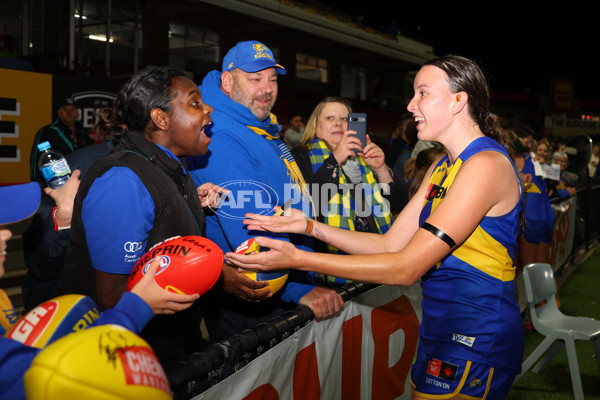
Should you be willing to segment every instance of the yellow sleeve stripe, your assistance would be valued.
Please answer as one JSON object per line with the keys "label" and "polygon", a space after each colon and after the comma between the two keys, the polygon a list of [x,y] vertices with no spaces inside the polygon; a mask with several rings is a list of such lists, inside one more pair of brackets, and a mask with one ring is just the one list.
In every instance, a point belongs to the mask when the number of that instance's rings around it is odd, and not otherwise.
{"label": "yellow sleeve stripe", "polygon": [[505,247],[481,228],[479,225],[469,238],[458,248],[452,253],[455,257],[489,275],[497,279],[504,281],[510,281],[515,279],[515,269],[513,266],[513,261]]}

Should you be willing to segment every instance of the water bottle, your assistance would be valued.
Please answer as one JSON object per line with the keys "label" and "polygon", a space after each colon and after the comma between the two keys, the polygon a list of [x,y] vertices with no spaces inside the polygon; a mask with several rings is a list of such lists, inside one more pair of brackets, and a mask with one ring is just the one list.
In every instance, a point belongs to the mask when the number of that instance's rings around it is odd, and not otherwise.
{"label": "water bottle", "polygon": [[38,161],[38,167],[49,187],[55,189],[67,182],[71,174],[70,168],[66,160],[62,154],[56,151],[51,149],[50,143],[46,141],[37,145],[40,154]]}

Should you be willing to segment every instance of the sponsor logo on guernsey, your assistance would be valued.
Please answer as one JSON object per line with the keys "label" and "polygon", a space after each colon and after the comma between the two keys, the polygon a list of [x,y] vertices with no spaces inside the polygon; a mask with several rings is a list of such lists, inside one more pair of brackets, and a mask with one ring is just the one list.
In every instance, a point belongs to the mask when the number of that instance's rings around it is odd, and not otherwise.
{"label": "sponsor logo on guernsey", "polygon": [[447,189],[441,186],[431,183],[428,189],[425,197],[427,201],[431,201],[435,199],[436,198],[444,198],[446,193]]}
{"label": "sponsor logo on guernsey", "polygon": [[143,247],[143,242],[126,242],[124,245],[124,250],[127,252],[136,252],[142,249]]}
{"label": "sponsor logo on guernsey", "polygon": [[123,248],[125,252],[123,261],[127,263],[136,263],[140,256],[140,251],[143,250],[144,246],[143,242],[130,242],[132,241],[124,243]]}
{"label": "sponsor logo on guernsey", "polygon": [[129,263],[136,263],[139,259],[139,255],[130,255],[126,254],[123,260],[124,262]]}
{"label": "sponsor logo on guernsey", "polygon": [[438,387],[448,390],[450,389],[450,385],[447,383],[439,381],[429,377],[426,377],[425,379],[425,383]]}
{"label": "sponsor logo on guernsey", "polygon": [[460,334],[453,333],[452,336],[452,340],[459,343],[463,344],[469,347],[473,346],[476,339],[476,337],[471,337]]}
{"label": "sponsor logo on guernsey", "polygon": [[[428,364],[427,368],[426,373],[435,377],[450,381],[455,381],[458,369],[458,365],[452,364],[441,360],[435,359],[431,359]],[[431,381],[427,383],[432,383]]]}

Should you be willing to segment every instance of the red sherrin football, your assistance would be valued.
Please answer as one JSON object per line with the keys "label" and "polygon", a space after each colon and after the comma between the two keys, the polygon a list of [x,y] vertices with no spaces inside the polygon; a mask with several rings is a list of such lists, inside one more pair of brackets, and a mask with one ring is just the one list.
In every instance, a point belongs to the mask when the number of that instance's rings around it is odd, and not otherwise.
{"label": "red sherrin football", "polygon": [[224,253],[215,243],[206,238],[198,236],[177,236],[158,243],[139,259],[130,274],[127,287],[130,291],[147,271],[152,260],[156,257],[161,257],[161,264],[154,276],[157,284],[165,289],[176,293],[189,294],[196,293],[202,295],[212,287],[220,276],[224,260]]}

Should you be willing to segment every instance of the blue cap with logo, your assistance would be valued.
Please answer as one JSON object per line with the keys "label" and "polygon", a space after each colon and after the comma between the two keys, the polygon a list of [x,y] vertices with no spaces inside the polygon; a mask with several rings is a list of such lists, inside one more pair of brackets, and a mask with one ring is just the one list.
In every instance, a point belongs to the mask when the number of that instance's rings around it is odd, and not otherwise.
{"label": "blue cap with logo", "polygon": [[27,219],[36,212],[39,206],[41,198],[41,188],[37,182],[0,187],[0,225],[8,224],[18,222]]}
{"label": "blue cap with logo", "polygon": [[223,60],[222,71],[230,71],[237,68],[249,73],[256,72],[272,67],[275,68],[277,73],[281,75],[285,75],[286,71],[284,67],[275,62],[273,54],[269,48],[261,42],[255,41],[244,41],[238,43],[228,51]]}

